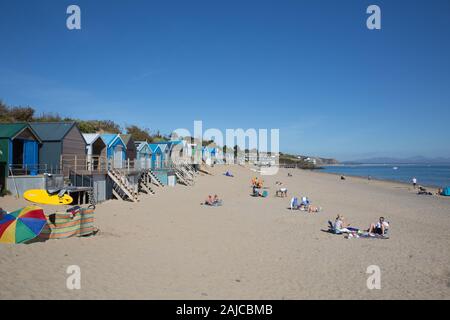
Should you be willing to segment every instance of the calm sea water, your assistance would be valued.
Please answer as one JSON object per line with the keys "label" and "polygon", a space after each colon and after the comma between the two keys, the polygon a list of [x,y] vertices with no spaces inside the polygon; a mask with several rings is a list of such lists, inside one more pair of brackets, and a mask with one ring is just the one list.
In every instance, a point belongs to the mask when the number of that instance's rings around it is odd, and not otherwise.
{"label": "calm sea water", "polygon": [[450,186],[450,165],[415,165],[393,164],[391,165],[353,165],[331,166],[326,166],[320,171],[351,176],[358,176],[367,178],[370,175],[373,179],[390,180],[409,183],[411,183],[411,178],[416,177],[418,185],[439,187]]}

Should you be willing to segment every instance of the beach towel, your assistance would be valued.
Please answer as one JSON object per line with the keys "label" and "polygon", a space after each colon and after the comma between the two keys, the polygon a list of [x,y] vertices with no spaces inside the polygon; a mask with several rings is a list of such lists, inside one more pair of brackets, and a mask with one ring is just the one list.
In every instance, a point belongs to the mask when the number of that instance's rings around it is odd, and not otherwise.
{"label": "beach towel", "polygon": [[355,233],[350,233],[344,238],[349,239],[355,238],[366,239],[388,239],[390,238],[386,235],[382,235],[373,233],[363,232],[353,232]]}
{"label": "beach towel", "polygon": [[69,212],[57,212],[48,216],[47,217],[47,223],[38,237],[42,239],[62,239],[76,236],[80,237],[94,234],[95,229],[94,224],[94,209],[88,208],[77,208]]}

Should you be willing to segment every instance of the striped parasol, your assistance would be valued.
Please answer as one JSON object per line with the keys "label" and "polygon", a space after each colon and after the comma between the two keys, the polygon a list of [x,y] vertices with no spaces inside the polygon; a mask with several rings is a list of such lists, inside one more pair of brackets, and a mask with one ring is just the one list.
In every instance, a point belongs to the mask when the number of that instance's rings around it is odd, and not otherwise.
{"label": "striped parasol", "polygon": [[0,215],[0,243],[22,243],[33,239],[39,235],[46,223],[46,218],[42,209],[36,206],[28,206],[7,214]]}

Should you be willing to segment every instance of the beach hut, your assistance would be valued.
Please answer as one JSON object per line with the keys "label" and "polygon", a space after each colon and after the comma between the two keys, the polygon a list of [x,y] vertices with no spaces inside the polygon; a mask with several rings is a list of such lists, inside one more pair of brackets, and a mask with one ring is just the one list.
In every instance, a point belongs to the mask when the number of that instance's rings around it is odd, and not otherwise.
{"label": "beach hut", "polygon": [[114,168],[123,168],[123,164],[126,157],[126,145],[122,139],[119,134],[102,134],[101,137],[106,145],[107,147],[107,158],[111,163]]}
{"label": "beach hut", "polygon": [[9,175],[9,168],[11,167],[14,174],[35,175],[39,173],[38,160],[38,146],[42,141],[35,131],[26,123],[6,123],[0,125],[0,190],[4,189],[6,185],[6,179]]}
{"label": "beach hut", "polygon": [[125,144],[126,146],[126,159],[133,161],[136,159],[136,155],[137,151],[136,149],[135,142],[133,139],[131,134],[120,134],[120,136]]}
{"label": "beach hut", "polygon": [[174,156],[182,158],[186,156],[185,153],[186,148],[185,147],[187,143],[183,140],[171,140],[169,146],[170,151],[169,152],[170,156],[174,155]]}
{"label": "beach hut", "polygon": [[144,169],[150,169],[151,167],[151,163],[152,151],[149,145],[146,141],[135,141],[136,153],[136,163],[139,168]]}
{"label": "beach hut", "polygon": [[[39,162],[40,166],[46,166],[49,173],[58,173],[60,170],[65,173],[64,161],[66,161],[68,167],[77,167],[79,164],[84,165],[86,154],[86,142],[80,130],[75,122],[36,122],[34,123],[30,123],[31,128],[35,131],[42,141],[39,147]],[[82,160],[78,164],[76,160],[78,158]]]}
{"label": "beach hut", "polygon": [[158,169],[162,167],[163,152],[162,152],[160,147],[159,144],[157,144],[151,143],[153,144],[149,144],[149,146],[151,150],[152,155],[151,158],[151,169]]}
{"label": "beach hut", "polygon": [[170,150],[171,142],[169,141],[165,141],[167,142],[159,142],[157,143],[161,151],[161,168],[164,168],[168,166],[168,164],[170,157]]}
{"label": "beach hut", "polygon": [[105,143],[101,137],[101,135],[97,133],[91,133],[87,134],[82,134],[87,144],[86,148],[88,167],[91,170],[97,170],[102,164],[106,162],[107,154],[107,148]]}

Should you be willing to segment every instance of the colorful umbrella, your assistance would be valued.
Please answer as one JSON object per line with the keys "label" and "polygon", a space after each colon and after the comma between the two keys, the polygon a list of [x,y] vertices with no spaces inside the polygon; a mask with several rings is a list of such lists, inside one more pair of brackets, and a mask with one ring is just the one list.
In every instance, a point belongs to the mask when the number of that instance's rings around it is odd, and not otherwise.
{"label": "colorful umbrella", "polygon": [[36,206],[29,206],[7,214],[0,215],[0,243],[22,243],[32,239],[39,235],[46,224],[46,218],[42,209]]}

